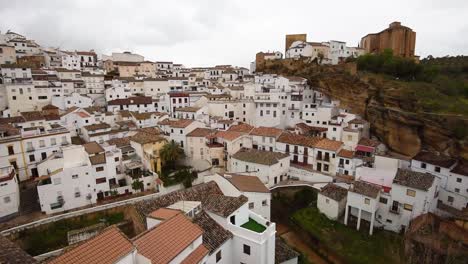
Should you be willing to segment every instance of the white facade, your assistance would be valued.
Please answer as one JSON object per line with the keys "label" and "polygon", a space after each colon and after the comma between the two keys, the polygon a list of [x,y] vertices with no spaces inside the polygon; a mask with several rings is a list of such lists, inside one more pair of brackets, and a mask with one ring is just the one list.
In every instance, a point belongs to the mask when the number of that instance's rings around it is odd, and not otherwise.
{"label": "white facade", "polygon": [[19,184],[13,166],[8,166],[0,168],[0,219],[18,213],[20,205],[20,195]]}

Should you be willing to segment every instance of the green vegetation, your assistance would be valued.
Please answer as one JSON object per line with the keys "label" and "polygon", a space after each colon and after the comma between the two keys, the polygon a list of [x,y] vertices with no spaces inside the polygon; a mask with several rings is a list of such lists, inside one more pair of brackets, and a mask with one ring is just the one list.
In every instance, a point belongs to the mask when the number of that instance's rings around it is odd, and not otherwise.
{"label": "green vegetation", "polygon": [[163,182],[165,187],[172,186],[181,183],[183,183],[184,187],[187,188],[191,187],[192,185],[193,180],[197,178],[197,173],[196,171],[192,171],[190,167],[184,166],[177,166],[173,169],[172,169],[168,167],[163,167],[161,173],[160,177]]}
{"label": "green vegetation", "polygon": [[144,185],[143,181],[137,180],[139,179],[134,179],[131,185],[133,190],[138,191],[143,191],[144,187]]}
{"label": "green vegetation", "polygon": [[79,229],[100,223],[105,223],[108,225],[116,224],[124,221],[124,214],[120,212],[110,214],[102,213],[96,214],[94,217],[90,218],[83,216],[73,219],[60,220],[49,225],[45,228],[36,228],[25,230],[20,233],[19,238],[23,242],[24,248],[28,253],[34,256],[55,250],[68,246],[67,235],[68,231]]}
{"label": "green vegetation", "polygon": [[242,227],[249,230],[259,233],[263,233],[266,229],[266,227],[260,224],[254,220],[250,218],[249,217],[249,221],[240,226]]}
{"label": "green vegetation", "polygon": [[292,220],[322,244],[332,250],[345,259],[349,263],[401,263],[402,245],[402,238],[396,234],[384,231],[377,231],[371,236],[362,231],[357,231],[353,228],[347,227],[340,223],[330,220],[325,216],[319,212],[317,208],[303,208],[292,215]]}
{"label": "green vegetation", "polygon": [[184,152],[182,148],[181,148],[179,144],[173,141],[170,141],[170,142],[166,144],[161,148],[160,152],[161,158],[164,164],[164,166],[170,169],[175,169],[178,160],[182,158],[184,156]]}

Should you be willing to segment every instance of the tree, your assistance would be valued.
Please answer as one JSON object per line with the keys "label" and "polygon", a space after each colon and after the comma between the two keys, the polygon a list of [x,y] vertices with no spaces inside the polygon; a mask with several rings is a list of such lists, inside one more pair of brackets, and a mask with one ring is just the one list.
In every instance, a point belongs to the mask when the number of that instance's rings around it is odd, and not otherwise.
{"label": "tree", "polygon": [[183,149],[179,146],[179,144],[173,141],[170,141],[170,142],[164,145],[160,151],[160,154],[162,161],[172,169],[175,169],[176,161],[183,157],[184,153]]}
{"label": "tree", "polygon": [[137,179],[136,179],[132,182],[132,186],[131,184],[133,190],[138,191],[143,191],[144,186],[143,182]]}
{"label": "tree", "polygon": [[319,59],[319,64],[321,64],[324,58],[324,55],[322,51],[319,51],[317,55],[317,56]]}

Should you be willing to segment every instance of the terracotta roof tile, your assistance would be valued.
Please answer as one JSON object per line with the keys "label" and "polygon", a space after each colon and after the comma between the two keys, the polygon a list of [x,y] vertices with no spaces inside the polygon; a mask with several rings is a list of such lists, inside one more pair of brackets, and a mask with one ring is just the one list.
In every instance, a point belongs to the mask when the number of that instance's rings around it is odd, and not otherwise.
{"label": "terracotta roof tile", "polygon": [[193,218],[193,222],[199,226],[203,229],[203,243],[207,248],[211,254],[213,253],[222,245],[228,240],[232,238],[233,234],[229,231],[225,229],[208,215],[206,212],[202,210]]}
{"label": "terracotta roof tile", "polygon": [[111,126],[109,124],[105,123],[97,123],[99,124],[95,124],[84,126],[85,129],[89,131],[94,131],[104,129],[109,129]]}
{"label": "terracotta roof tile", "polygon": [[275,240],[275,264],[279,264],[287,262],[289,260],[299,257],[299,253],[298,253],[292,249],[279,237],[278,236]]}
{"label": "terracotta roof tile", "polygon": [[468,176],[468,161],[464,160],[461,160],[451,171],[451,173],[453,173],[461,175]]}
{"label": "terracotta roof tile", "polygon": [[266,193],[270,193],[270,190],[262,183],[258,177],[254,176],[250,176],[235,174],[231,174],[229,173],[224,175],[225,178],[239,190],[243,192],[253,192]]}
{"label": "terracotta roof tile", "polygon": [[26,264],[37,263],[37,262],[33,257],[29,255],[18,246],[2,235],[0,235],[0,263],[3,264]]}
{"label": "terracotta roof tile", "polygon": [[245,123],[240,123],[237,125],[233,125],[229,127],[228,131],[236,132],[249,133],[254,129],[254,127]]}
{"label": "terracotta roof tile", "polygon": [[111,226],[100,234],[75,246],[73,246],[67,250],[61,255],[53,259],[47,263],[56,264],[80,264],[84,263],[93,264],[110,264],[115,263],[122,259],[125,256],[131,253],[134,249],[134,247],[124,234],[121,233],[117,227]]}
{"label": "terracotta roof tile", "polygon": [[207,128],[197,128],[187,134],[187,137],[205,137],[213,133],[215,133],[216,130]]}
{"label": "terracotta roof tile", "polygon": [[354,152],[349,150],[347,150],[343,149],[339,151],[337,155],[340,157],[349,158],[347,159],[352,159],[354,156]]}
{"label": "terracotta roof tile", "polygon": [[280,142],[294,145],[298,145],[312,148],[316,146],[316,144],[323,138],[317,137],[312,137],[294,134],[292,133],[286,132],[281,134],[277,141]]}
{"label": "terracotta roof tile", "polygon": [[193,264],[200,263],[200,262],[209,252],[209,250],[202,244],[200,244],[197,248],[188,255],[181,263],[182,264]]}
{"label": "terracotta roof tile", "polygon": [[427,151],[422,151],[417,154],[417,155],[413,157],[413,159],[438,166],[446,168],[450,168],[451,167],[455,164],[456,160],[444,155],[442,155]]}
{"label": "terracotta roof tile", "polygon": [[147,104],[151,104],[152,102],[152,98],[150,97],[139,96],[137,97],[133,97],[122,99],[118,99],[112,100],[108,102],[108,105],[128,105]]}
{"label": "terracotta roof tile", "polygon": [[217,132],[216,133],[216,137],[219,137],[229,141],[232,141],[244,135],[244,133],[232,131],[219,131]]}
{"label": "terracotta roof tile", "polygon": [[412,188],[414,188],[426,191],[431,187],[433,183],[435,178],[432,174],[413,171],[405,169],[398,169],[397,173],[394,179],[393,183],[396,184]]}
{"label": "terracotta roof tile", "polygon": [[134,243],[137,248],[139,254],[140,254],[151,260],[152,263],[169,263],[186,248],[190,246],[192,242],[202,235],[203,231],[200,227],[193,223],[183,214],[179,214],[163,222],[151,229],[143,233],[134,239]]}
{"label": "terracotta roof tile", "polygon": [[130,140],[136,142],[140,144],[144,144],[153,143],[157,142],[166,141],[166,139],[158,134],[142,132],[137,132],[136,134],[130,137]]}
{"label": "terracotta roof tile", "polygon": [[379,186],[369,183],[361,181],[355,181],[349,190],[350,191],[356,193],[361,194],[365,196],[370,197],[376,199],[381,189]]}
{"label": "terracotta roof tile", "polygon": [[374,147],[374,148],[380,145],[381,143],[379,141],[366,138],[361,138],[358,143],[358,145],[368,146],[370,147]]}
{"label": "terracotta roof tile", "polygon": [[346,199],[348,190],[344,188],[332,183],[329,183],[323,187],[320,191],[320,195],[321,194],[336,201],[342,201],[345,197]]}
{"label": "terracotta roof tile", "polygon": [[159,208],[148,215],[148,217],[149,217],[161,220],[166,220],[171,218],[175,216],[176,215],[181,213],[181,211],[173,209],[167,208]]}
{"label": "terracotta roof tile", "polygon": [[270,137],[274,137],[276,138],[280,136],[283,132],[283,130],[281,129],[270,127],[256,127],[258,128],[254,128],[250,133],[250,135],[261,136]]}
{"label": "terracotta roof tile", "polygon": [[238,209],[248,201],[248,199],[246,196],[242,195],[238,197],[233,197],[221,195],[209,195],[202,205],[203,209],[211,212],[223,217],[227,217]]}
{"label": "terracotta roof tile", "polygon": [[327,139],[328,138],[323,138],[315,144],[315,147],[318,148],[326,150],[334,151],[338,151],[341,147],[344,144],[340,141],[338,141]]}

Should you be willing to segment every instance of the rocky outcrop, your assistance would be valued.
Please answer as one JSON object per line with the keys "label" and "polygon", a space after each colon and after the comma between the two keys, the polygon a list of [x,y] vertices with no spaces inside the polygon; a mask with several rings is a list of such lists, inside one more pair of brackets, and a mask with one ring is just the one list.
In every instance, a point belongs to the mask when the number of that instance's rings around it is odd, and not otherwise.
{"label": "rocky outcrop", "polygon": [[355,69],[355,65],[351,64],[336,66],[319,66],[303,61],[295,61],[283,60],[261,65],[259,71],[289,75],[297,75],[308,79],[311,86],[333,98],[340,100],[341,106],[365,117],[371,124],[371,132],[392,150],[407,156],[414,156],[423,148],[441,152],[454,156],[461,156],[468,160],[468,145],[466,137],[464,139],[455,133],[455,129],[468,127],[468,112],[466,116],[445,114],[427,113],[420,111],[416,106],[416,100],[404,92],[404,86],[377,76],[360,75]]}

